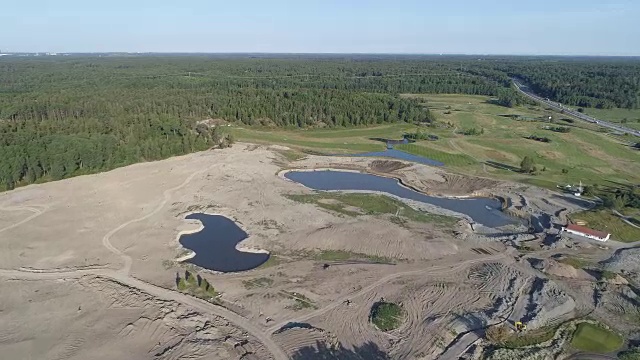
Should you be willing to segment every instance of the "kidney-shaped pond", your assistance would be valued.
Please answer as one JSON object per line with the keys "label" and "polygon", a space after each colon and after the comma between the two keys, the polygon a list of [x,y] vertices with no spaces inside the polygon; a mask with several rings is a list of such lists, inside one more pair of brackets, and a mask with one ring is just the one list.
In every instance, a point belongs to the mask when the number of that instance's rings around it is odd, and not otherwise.
{"label": "kidney-shaped pond", "polygon": [[432,197],[400,185],[397,180],[369,174],[341,171],[321,170],[319,171],[291,171],[286,173],[285,177],[312,189],[325,191],[336,190],[351,191],[355,190],[362,191],[383,192],[403,198],[430,204],[449,210],[467,215],[476,222],[491,227],[499,227],[515,222],[501,211],[501,205],[498,200],[489,198],[464,198],[466,199]]}
{"label": "kidney-shaped pond", "polygon": [[195,252],[195,256],[187,261],[188,262],[207,269],[223,272],[236,272],[249,270],[257,267],[268,260],[270,254],[264,253],[256,253],[239,251],[236,247],[237,244],[249,236],[235,222],[228,218],[220,215],[212,215],[200,213],[195,213],[187,216],[186,219],[195,219],[200,221],[204,227],[200,232],[182,235],[179,240],[180,244],[184,247]]}

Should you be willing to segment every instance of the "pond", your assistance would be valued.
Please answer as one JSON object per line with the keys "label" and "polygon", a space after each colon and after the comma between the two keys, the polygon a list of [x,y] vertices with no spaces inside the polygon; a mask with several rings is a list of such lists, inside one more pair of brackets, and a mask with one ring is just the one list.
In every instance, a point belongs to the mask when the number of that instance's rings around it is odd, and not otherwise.
{"label": "pond", "polygon": [[432,197],[410,189],[400,185],[397,180],[369,174],[341,171],[323,170],[321,171],[291,171],[286,173],[285,177],[312,189],[324,191],[336,190],[353,191],[353,190],[383,192],[403,198],[430,204],[449,210],[467,215],[476,222],[491,227],[497,227],[517,223],[501,211],[501,204],[498,200],[490,198],[467,198],[463,199]]}
{"label": "pond", "polygon": [[391,147],[384,151],[363,153],[351,155],[349,156],[360,157],[385,157],[394,158],[398,159],[431,166],[444,166],[444,163],[424,157],[411,154],[398,150],[394,149]]}
{"label": "pond", "polygon": [[195,213],[187,216],[186,219],[195,219],[200,221],[204,227],[200,232],[182,235],[179,240],[180,244],[191,251],[195,252],[195,256],[187,261],[188,262],[206,269],[223,272],[236,272],[249,270],[259,266],[268,260],[270,254],[264,253],[257,253],[238,251],[235,246],[241,241],[247,238],[248,234],[239,227],[235,222],[228,218],[220,215],[212,215],[200,213]]}

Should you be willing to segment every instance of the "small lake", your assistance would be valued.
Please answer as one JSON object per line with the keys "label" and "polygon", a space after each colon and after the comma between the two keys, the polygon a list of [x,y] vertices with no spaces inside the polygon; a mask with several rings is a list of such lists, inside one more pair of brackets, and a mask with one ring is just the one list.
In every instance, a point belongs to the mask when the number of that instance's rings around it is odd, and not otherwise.
{"label": "small lake", "polygon": [[239,227],[235,222],[228,218],[220,215],[212,215],[200,213],[195,213],[187,216],[186,219],[195,219],[201,221],[204,227],[200,232],[182,235],[179,240],[180,244],[184,247],[195,252],[195,257],[186,261],[206,269],[223,272],[236,272],[249,270],[257,267],[267,261],[269,254],[265,253],[257,253],[243,252],[236,249],[236,245],[241,241],[247,238],[248,234]]}
{"label": "small lake", "polygon": [[460,199],[432,197],[410,189],[400,185],[397,180],[369,174],[339,171],[324,170],[320,171],[292,171],[285,173],[285,177],[312,189],[325,191],[334,190],[342,190],[347,191],[351,190],[383,192],[403,198],[430,204],[449,210],[467,215],[476,222],[491,227],[497,227],[511,224],[516,222],[501,211],[501,204],[498,200],[489,198],[476,198]]}
{"label": "small lake", "polygon": [[444,166],[445,164],[441,162],[424,157],[411,154],[398,150],[391,148],[384,151],[363,153],[351,155],[349,156],[358,157],[385,157],[394,158],[398,159],[431,166]]}

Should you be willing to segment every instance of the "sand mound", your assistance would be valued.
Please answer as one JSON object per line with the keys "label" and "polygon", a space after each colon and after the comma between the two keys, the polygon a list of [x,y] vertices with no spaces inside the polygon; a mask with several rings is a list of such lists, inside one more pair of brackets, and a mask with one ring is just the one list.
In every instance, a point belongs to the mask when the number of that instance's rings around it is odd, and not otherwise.
{"label": "sand mound", "polygon": [[495,187],[499,182],[489,179],[452,174],[441,174],[445,182],[427,182],[428,186],[431,191],[440,191],[449,194],[471,194]]}
{"label": "sand mound", "polygon": [[201,314],[175,302],[159,300],[143,292],[100,277],[88,276],[76,281],[54,280],[0,282],[0,292],[4,295],[0,315],[0,351],[3,359],[105,359],[148,359],[210,358],[223,359],[237,358],[249,353],[269,358],[261,344],[220,318]]}
{"label": "sand mound", "polygon": [[635,248],[621,249],[616,251],[614,255],[601,263],[606,270],[618,273],[624,274],[627,279],[636,285],[640,285],[640,246]]}
{"label": "sand mound", "polygon": [[387,160],[374,160],[369,166],[373,172],[384,173],[388,173],[411,166],[409,164],[397,161]]}
{"label": "sand mound", "polygon": [[561,263],[552,260],[548,260],[544,271],[551,275],[554,275],[560,277],[570,278],[574,278],[578,277],[578,269],[577,269],[570,265]]}

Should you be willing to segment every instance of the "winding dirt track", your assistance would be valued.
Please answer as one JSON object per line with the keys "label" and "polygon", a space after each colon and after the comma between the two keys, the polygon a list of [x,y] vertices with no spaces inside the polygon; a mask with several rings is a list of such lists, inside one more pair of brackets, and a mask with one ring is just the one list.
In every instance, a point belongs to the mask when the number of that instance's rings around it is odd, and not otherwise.
{"label": "winding dirt track", "polygon": [[[64,271],[28,270],[24,269],[18,270],[0,270],[0,276],[21,279],[52,279],[75,278],[87,275],[93,275],[108,278],[127,286],[136,288],[156,297],[181,303],[203,312],[224,318],[231,323],[245,330],[259,340],[271,353],[275,360],[285,360],[289,358],[280,347],[273,340],[270,335],[253,324],[247,319],[227,309],[181,293],[153,285],[130,276],[132,258],[113,246],[110,241],[111,237],[119,231],[131,224],[145,220],[160,212],[170,199],[172,193],[186,186],[193,178],[210,170],[214,166],[192,173],[183,183],[173,188],[163,191],[164,200],[151,212],[139,218],[127,221],[107,233],[102,240],[102,245],[115,254],[123,258],[124,266],[116,271],[111,270],[79,269]],[[1,210],[6,211],[28,210],[35,213],[21,221],[1,229],[0,232],[8,230],[24,224],[42,214],[43,210],[27,207],[1,208]]]}
{"label": "winding dirt track", "polygon": [[31,220],[39,216],[46,211],[46,207],[42,206],[43,210],[35,207],[0,207],[0,211],[17,211],[24,210],[29,211],[34,213],[34,214],[18,222],[0,229],[0,233],[19,226],[30,221]]}
{"label": "winding dirt track", "polygon": [[[455,272],[474,264],[494,261],[506,258],[507,254],[492,255],[462,262],[452,266],[437,266],[396,273],[386,276],[356,292],[342,296],[323,307],[300,317],[284,321],[265,330],[244,317],[225,308],[185,294],[145,282],[130,275],[132,258],[116,247],[110,241],[113,236],[121,230],[134,223],[146,220],[155,215],[170,201],[172,193],[186,186],[194,178],[211,170],[215,165],[193,173],[179,185],[163,192],[163,201],[151,212],[141,217],[127,221],[108,232],[102,239],[102,245],[113,253],[121,257],[125,263],[120,270],[98,269],[53,269],[47,270],[21,269],[0,269],[0,276],[17,279],[38,279],[49,280],[71,278],[77,278],[89,275],[102,277],[110,279],[129,287],[136,288],[158,298],[182,303],[204,313],[218,316],[243,329],[260,341],[271,353],[275,360],[284,360],[289,358],[281,347],[273,340],[273,333],[289,322],[304,322],[315,317],[323,315],[342,304],[346,300],[360,297],[391,281],[406,276],[421,274],[437,275]],[[0,208],[3,211],[32,211],[33,215],[0,230],[2,232],[22,225],[42,214],[47,210],[34,207],[13,207],[11,208]]]}
{"label": "winding dirt track", "polygon": [[471,265],[486,262],[490,262],[505,258],[506,254],[501,252],[501,254],[465,261],[453,266],[439,266],[428,268],[396,273],[388,275],[354,293],[344,295],[324,307],[312,312],[308,313],[303,316],[276,324],[268,329],[268,333],[273,333],[287,324],[291,322],[304,322],[316,317],[324,314],[338,306],[342,305],[347,299],[352,300],[374,290],[376,288],[398,278],[423,273],[427,273],[430,275],[440,275],[459,271]]}

